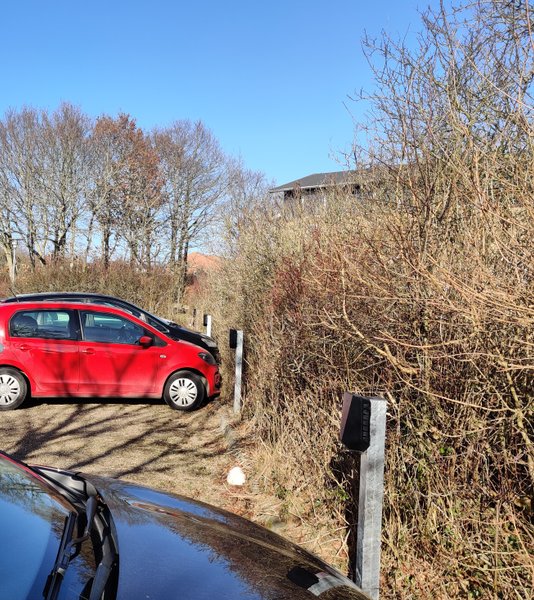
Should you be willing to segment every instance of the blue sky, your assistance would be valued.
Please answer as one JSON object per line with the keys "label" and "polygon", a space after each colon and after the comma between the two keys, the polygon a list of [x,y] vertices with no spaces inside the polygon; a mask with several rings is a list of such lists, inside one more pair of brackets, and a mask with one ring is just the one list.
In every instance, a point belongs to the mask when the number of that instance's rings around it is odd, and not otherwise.
{"label": "blue sky", "polygon": [[2,3],[0,13],[0,116],[9,108],[33,107],[53,109],[63,100],[77,105],[89,115],[130,113],[144,129],[171,124],[176,119],[201,120],[211,129],[227,153],[241,157],[246,167],[261,171],[280,184],[314,172],[339,170],[343,166],[333,158],[351,145],[354,119],[361,118],[362,108],[347,98],[357,90],[372,86],[369,68],[361,50],[361,38],[365,31],[374,36],[382,30],[412,38],[421,27],[418,9],[437,4],[437,0],[296,0],[260,2],[238,0],[185,2],[166,0],[22,0]]}

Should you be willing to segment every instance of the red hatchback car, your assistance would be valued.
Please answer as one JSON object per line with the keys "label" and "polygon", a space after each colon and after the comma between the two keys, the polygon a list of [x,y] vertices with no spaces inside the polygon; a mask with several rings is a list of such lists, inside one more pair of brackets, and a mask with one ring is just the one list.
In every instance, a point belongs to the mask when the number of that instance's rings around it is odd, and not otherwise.
{"label": "red hatchback car", "polygon": [[215,359],[206,350],[187,342],[173,340],[144,322],[118,309],[105,306],[65,302],[23,302],[0,305],[0,410],[16,409],[29,397],[102,397],[163,398],[172,409],[189,411],[199,407],[206,398],[217,396],[220,392],[221,379]]}

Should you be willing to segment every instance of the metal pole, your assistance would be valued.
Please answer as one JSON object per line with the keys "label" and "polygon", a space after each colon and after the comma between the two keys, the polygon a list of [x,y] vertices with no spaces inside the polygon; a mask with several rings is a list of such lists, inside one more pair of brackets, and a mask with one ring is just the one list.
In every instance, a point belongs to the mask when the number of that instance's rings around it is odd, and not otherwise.
{"label": "metal pole", "polygon": [[236,347],[235,370],[234,402],[234,413],[237,414],[241,411],[241,398],[242,376],[243,354],[243,330],[237,330],[236,335]]}
{"label": "metal pole", "polygon": [[211,338],[212,326],[212,316],[209,314],[205,314],[204,317],[206,329],[206,335],[210,336]]}
{"label": "metal pole", "polygon": [[370,446],[365,452],[361,454],[356,556],[355,579],[356,584],[374,600],[378,600],[379,594],[382,508],[384,469],[386,419],[387,401],[382,398],[370,398],[371,403],[370,430]]}
{"label": "metal pole", "polygon": [[12,261],[10,277],[11,281],[13,285],[15,284],[16,274],[16,258],[17,240],[12,240]]}

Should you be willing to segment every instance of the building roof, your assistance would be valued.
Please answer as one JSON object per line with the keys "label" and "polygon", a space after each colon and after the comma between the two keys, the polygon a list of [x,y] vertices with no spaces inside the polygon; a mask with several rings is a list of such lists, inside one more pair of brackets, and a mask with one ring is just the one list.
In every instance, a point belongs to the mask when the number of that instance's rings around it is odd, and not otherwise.
{"label": "building roof", "polygon": [[356,175],[356,171],[337,171],[339,172],[322,173],[318,173],[310,175],[304,177],[290,182],[269,190],[272,193],[290,191],[296,188],[305,189],[325,188],[337,185],[349,184],[354,182]]}

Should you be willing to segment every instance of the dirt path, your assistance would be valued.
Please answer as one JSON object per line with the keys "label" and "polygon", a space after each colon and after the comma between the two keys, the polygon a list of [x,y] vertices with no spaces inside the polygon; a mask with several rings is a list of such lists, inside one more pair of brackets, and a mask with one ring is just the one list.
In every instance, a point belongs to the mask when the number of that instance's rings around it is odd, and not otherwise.
{"label": "dirt path", "polygon": [[216,400],[192,414],[175,411],[158,401],[136,401],[114,400],[70,400],[31,401],[19,410],[0,412],[0,448],[25,462],[127,479],[145,485],[185,495],[228,508],[229,498],[226,475],[234,459],[228,445],[227,425],[232,419],[230,409]]}

